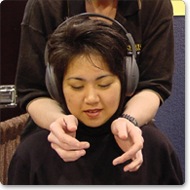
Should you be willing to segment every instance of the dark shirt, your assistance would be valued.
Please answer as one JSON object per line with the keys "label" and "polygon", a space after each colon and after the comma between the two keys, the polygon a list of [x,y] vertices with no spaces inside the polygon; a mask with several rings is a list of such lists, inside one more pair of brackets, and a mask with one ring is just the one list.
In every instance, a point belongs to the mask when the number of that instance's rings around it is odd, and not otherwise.
{"label": "dark shirt", "polygon": [[[161,103],[170,96],[172,85],[172,80],[174,65],[174,51],[173,28],[173,15],[172,6],[170,0],[166,0],[162,1],[158,0],[151,1],[147,0],[137,0],[129,1],[119,1],[116,18],[132,35],[136,44],[137,56],[137,62],[139,67],[140,75],[139,83],[136,92],[140,91],[144,89],[151,89],[157,93],[160,97]],[[45,84],[45,75],[46,67],[44,61],[44,51],[48,35],[52,34],[59,24],[61,24],[66,18],[80,13],[85,12],[85,0],[76,1],[70,0],[66,1],[60,0],[29,0],[26,7],[23,20],[21,26],[22,31],[20,49],[16,79],[16,84],[18,96],[18,100],[22,108],[25,109],[28,103],[36,98],[43,97],[50,97]],[[23,136],[35,129],[30,126],[34,124],[30,117],[26,129],[23,134]],[[130,51],[130,47],[126,47]]]}
{"label": "dark shirt", "polygon": [[130,160],[122,164],[115,166],[112,165],[112,160],[124,153],[117,144],[110,130],[110,121],[103,126],[96,128],[87,127],[80,123],[77,132],[76,138],[82,141],[84,140],[90,142],[90,148],[86,150],[86,155],[73,162],[64,162],[55,151],[52,149],[50,144],[47,140],[48,131],[40,128],[32,134],[25,138],[18,148],[12,159],[8,174],[8,184],[17,185],[22,185],[26,184],[35,185],[39,184],[42,185],[117,185],[168,185],[183,184],[182,174],[178,158],[171,143],[165,135],[152,124],[146,125],[142,127],[143,136],[144,140],[143,157],[144,162],[137,172],[124,172],[123,168],[126,164],[131,162]]}

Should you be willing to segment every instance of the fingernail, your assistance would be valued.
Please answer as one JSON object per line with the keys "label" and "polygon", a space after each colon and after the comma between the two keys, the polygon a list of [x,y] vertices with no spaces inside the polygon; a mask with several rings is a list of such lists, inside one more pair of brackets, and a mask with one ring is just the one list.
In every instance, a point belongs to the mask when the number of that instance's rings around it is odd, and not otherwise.
{"label": "fingernail", "polygon": [[126,166],[124,169],[124,172],[127,172],[129,170]]}
{"label": "fingernail", "polygon": [[89,142],[88,144],[87,142],[84,146],[84,148],[89,148],[90,146]]}
{"label": "fingernail", "polygon": [[113,163],[113,165],[116,165],[120,162],[118,160],[114,160]]}
{"label": "fingernail", "polygon": [[82,150],[84,151],[80,151],[80,156],[84,156],[86,153],[86,151]]}

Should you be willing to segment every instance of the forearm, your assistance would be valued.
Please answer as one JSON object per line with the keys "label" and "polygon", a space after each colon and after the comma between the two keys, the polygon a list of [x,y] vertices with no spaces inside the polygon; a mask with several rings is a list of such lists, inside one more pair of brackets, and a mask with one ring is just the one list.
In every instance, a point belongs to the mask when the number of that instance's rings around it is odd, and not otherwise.
{"label": "forearm", "polygon": [[127,102],[125,110],[123,113],[125,114],[129,114],[130,115],[136,119],[138,123],[139,128],[140,127],[152,120],[156,114],[160,104],[160,99],[158,95],[154,92],[151,90],[146,89],[138,93]]}
{"label": "forearm", "polygon": [[62,109],[56,101],[50,98],[43,97],[45,98],[39,98],[35,99],[28,104],[27,109],[28,112],[36,124],[41,127],[49,130],[49,127],[51,123],[52,123],[61,116],[63,116],[63,111]]}

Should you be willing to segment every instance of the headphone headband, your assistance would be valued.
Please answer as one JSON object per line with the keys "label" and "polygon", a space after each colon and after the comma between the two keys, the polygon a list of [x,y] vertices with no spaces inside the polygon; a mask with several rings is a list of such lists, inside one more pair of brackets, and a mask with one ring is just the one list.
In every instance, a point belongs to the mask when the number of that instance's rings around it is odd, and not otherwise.
{"label": "headphone headband", "polygon": [[77,19],[79,17],[98,17],[106,19],[116,24],[117,25],[124,31],[127,38],[132,48],[132,53],[135,59],[136,57],[136,52],[135,43],[133,38],[131,34],[127,31],[125,27],[116,20],[104,15],[95,13],[80,13],[82,14],[75,15],[71,17],[70,17],[67,19],[56,28],[58,29],[66,23],[70,21],[70,20]]}

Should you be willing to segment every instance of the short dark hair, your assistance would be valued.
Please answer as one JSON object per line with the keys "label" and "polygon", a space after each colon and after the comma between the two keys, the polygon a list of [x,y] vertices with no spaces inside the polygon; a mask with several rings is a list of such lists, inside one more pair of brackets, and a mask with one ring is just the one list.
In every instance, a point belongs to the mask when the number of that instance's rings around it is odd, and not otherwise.
{"label": "short dark hair", "polygon": [[126,37],[118,32],[112,25],[102,20],[95,20],[80,18],[76,19],[72,19],[68,22],[66,22],[55,30],[55,31],[49,38],[48,43],[47,41],[49,63],[54,69],[55,76],[57,81],[57,86],[60,91],[59,93],[65,103],[62,87],[62,85],[64,74],[67,70],[69,64],[73,58],[79,55],[84,54],[86,55],[93,54],[101,55],[104,61],[107,65],[110,70],[110,72],[117,76],[120,80],[122,88],[121,97],[121,102],[123,102],[125,95],[125,69],[124,58],[127,52],[127,41]]}

